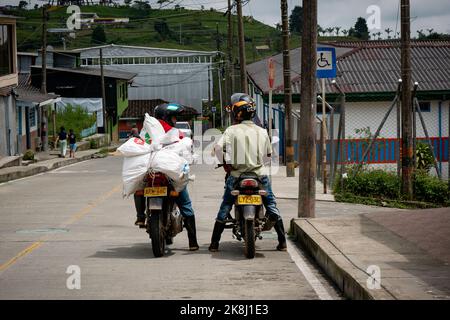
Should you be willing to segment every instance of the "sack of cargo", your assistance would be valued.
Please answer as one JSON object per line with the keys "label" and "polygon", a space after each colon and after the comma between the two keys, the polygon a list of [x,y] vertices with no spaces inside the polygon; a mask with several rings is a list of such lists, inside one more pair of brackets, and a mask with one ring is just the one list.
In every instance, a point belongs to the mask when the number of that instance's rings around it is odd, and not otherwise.
{"label": "sack of cargo", "polygon": [[140,133],[141,138],[148,144],[152,144],[159,143],[160,139],[165,135],[165,133],[164,129],[161,124],[156,118],[152,117],[147,113],[146,112],[143,127]]}
{"label": "sack of cargo", "polygon": [[123,196],[128,197],[137,191],[144,188],[144,178],[148,171],[148,166],[151,156],[151,152],[146,154],[129,157],[124,157],[122,172],[123,188]]}
{"label": "sack of cargo", "polygon": [[183,158],[179,156],[175,151],[162,149],[158,151],[151,154],[149,169],[150,170],[163,173],[169,177],[174,183],[175,191],[181,191],[186,186],[189,180],[189,172],[190,170],[188,162]]}
{"label": "sack of cargo", "polygon": [[125,157],[129,157],[141,155],[150,153],[151,151],[150,145],[145,143],[145,141],[139,138],[133,137],[132,137],[118,148],[117,151],[121,152]]}

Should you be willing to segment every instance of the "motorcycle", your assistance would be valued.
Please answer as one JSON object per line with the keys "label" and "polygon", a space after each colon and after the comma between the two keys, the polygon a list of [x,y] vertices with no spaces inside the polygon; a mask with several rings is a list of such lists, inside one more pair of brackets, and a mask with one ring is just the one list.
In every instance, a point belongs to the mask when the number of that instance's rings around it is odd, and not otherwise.
{"label": "motorcycle", "polygon": [[174,189],[168,178],[165,174],[158,172],[152,172],[147,174],[144,180],[145,186],[144,191],[144,195],[146,202],[146,230],[151,240],[153,253],[155,257],[160,257],[164,255],[166,245],[172,244],[173,238],[183,230],[183,219],[175,203],[175,198],[179,195]]}
{"label": "motorcycle", "polygon": [[247,258],[251,259],[255,257],[255,245],[256,239],[262,239],[261,232],[269,230],[275,225],[264,212],[262,197],[267,196],[267,192],[263,187],[258,175],[250,172],[241,174],[237,180],[231,194],[236,197],[234,208],[234,218],[230,216],[225,221],[225,229],[232,229],[233,236],[239,241],[244,240],[244,253]]}

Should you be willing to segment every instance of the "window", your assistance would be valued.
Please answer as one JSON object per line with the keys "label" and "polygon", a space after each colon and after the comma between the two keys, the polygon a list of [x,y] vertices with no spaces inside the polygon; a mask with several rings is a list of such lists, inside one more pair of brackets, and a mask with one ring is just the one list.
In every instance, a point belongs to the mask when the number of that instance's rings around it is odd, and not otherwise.
{"label": "window", "polygon": [[29,123],[30,127],[32,127],[36,126],[36,109],[35,107],[31,107],[29,110]]}
{"label": "window", "polygon": [[423,112],[430,112],[431,110],[431,103],[429,102],[419,102],[420,111]]}
{"label": "window", "polygon": [[13,52],[13,38],[12,31],[13,25],[0,25],[0,76],[6,75],[14,73]]}

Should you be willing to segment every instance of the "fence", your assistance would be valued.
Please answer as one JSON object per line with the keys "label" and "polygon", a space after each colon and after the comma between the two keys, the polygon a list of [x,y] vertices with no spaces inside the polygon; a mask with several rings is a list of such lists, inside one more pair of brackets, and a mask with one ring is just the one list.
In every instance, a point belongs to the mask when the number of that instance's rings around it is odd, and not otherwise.
{"label": "fence", "polygon": [[97,123],[94,123],[92,126],[83,130],[82,130],[80,134],[82,138],[87,137],[96,133],[97,131]]}

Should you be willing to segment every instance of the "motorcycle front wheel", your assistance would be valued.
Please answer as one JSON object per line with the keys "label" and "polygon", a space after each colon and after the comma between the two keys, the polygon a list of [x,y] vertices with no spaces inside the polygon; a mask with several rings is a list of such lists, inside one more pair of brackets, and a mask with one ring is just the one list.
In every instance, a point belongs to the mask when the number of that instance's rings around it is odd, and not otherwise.
{"label": "motorcycle front wheel", "polygon": [[255,245],[255,235],[254,224],[254,220],[245,220],[244,226],[245,230],[244,240],[245,242],[245,247],[244,251],[246,258],[251,259],[255,258],[255,250],[256,252]]}
{"label": "motorcycle front wheel", "polygon": [[162,218],[162,214],[163,214],[162,210],[156,210],[151,212],[150,219],[150,236],[152,244],[152,250],[155,257],[160,257],[164,255],[165,247],[165,235],[163,223]]}

